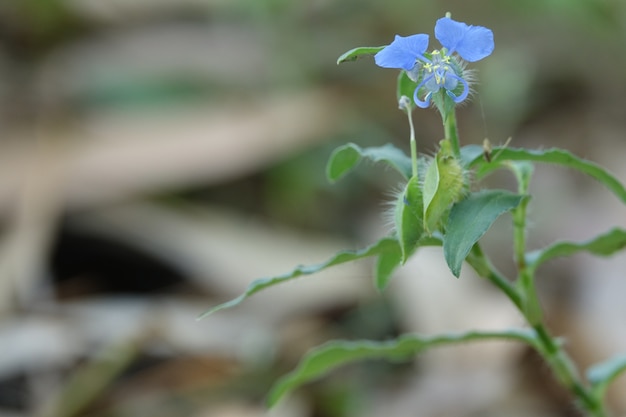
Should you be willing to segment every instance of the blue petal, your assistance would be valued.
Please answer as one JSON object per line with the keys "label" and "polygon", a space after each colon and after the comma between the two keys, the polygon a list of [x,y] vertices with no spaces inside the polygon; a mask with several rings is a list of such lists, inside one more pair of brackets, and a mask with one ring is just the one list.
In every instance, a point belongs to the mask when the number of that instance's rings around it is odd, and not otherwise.
{"label": "blue petal", "polygon": [[464,79],[453,74],[449,74],[451,77],[456,79],[462,83],[464,88],[462,92],[459,96],[454,95],[453,91],[447,90],[446,89],[447,94],[457,103],[459,103],[463,101],[468,97],[469,93],[469,87],[468,83]]}
{"label": "blue petal", "polygon": [[428,108],[430,105],[430,100],[432,95],[432,91],[428,92],[423,101],[419,99],[419,95],[418,94],[421,88],[432,79],[434,78],[434,74],[431,74],[423,79],[414,90],[414,101],[418,107],[423,108]]}
{"label": "blue petal", "polygon": [[406,37],[396,35],[393,42],[375,55],[375,61],[378,66],[386,68],[395,68],[407,70],[411,70],[414,66],[417,59],[424,59],[423,55],[428,46],[429,36],[425,34],[417,34]]}
{"label": "blue petal", "polygon": [[435,35],[442,45],[447,49],[449,54],[456,52],[465,60],[470,62],[474,62],[484,58],[492,53],[494,46],[493,32],[491,30],[481,26],[470,26],[464,23],[455,21],[449,18],[442,18],[437,21],[435,28]]}

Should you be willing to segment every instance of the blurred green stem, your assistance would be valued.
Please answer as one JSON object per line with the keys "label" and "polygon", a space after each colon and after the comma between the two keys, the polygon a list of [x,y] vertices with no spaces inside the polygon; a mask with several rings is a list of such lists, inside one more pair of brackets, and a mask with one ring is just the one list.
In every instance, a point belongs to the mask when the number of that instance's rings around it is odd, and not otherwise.
{"label": "blurred green stem", "polygon": [[[542,319],[542,311],[535,287],[534,269],[528,267],[525,261],[526,245],[526,223],[528,198],[524,198],[520,204],[513,212],[514,238],[514,254],[518,271],[518,278],[515,286],[497,271],[478,244],[474,245],[467,261],[476,271],[479,275],[487,279],[503,291],[521,312],[528,323],[532,326],[536,333],[539,352],[545,360],[559,382],[570,391],[577,400],[580,407],[591,417],[609,417],[601,399],[595,397],[587,384],[582,380],[574,363],[557,339],[550,335]],[[518,192],[523,195],[527,195],[533,167],[526,165],[513,165],[509,166],[518,179]]]}
{"label": "blurred green stem", "polygon": [[449,139],[451,143],[454,154],[458,159],[460,156],[460,146],[458,133],[455,112],[453,108],[449,113],[445,114],[442,113],[443,122],[445,135],[445,139]]}
{"label": "blurred green stem", "polygon": [[416,145],[415,132],[412,116],[412,108],[409,106],[406,111],[408,118],[410,129],[410,145],[412,164],[412,173],[413,177],[418,177],[418,165]]}

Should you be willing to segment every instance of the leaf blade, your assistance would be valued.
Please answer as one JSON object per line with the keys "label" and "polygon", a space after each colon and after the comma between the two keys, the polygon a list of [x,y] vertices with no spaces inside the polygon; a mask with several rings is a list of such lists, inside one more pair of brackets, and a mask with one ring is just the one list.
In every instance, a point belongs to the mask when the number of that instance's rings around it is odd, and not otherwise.
{"label": "leaf blade", "polygon": [[462,263],[469,253],[474,244],[482,237],[500,215],[516,207],[522,200],[524,196],[501,190],[484,190],[472,194],[452,207],[448,220],[446,233],[443,244],[444,257],[453,275],[459,277]]}
{"label": "leaf blade", "polygon": [[423,202],[422,192],[418,177],[412,177],[407,184],[403,192],[398,196],[395,209],[395,226],[401,251],[401,260],[403,265],[415,250],[418,242],[422,237],[424,233]]}
{"label": "leaf blade", "polygon": [[402,261],[402,253],[399,243],[396,248],[393,250],[382,252],[378,257],[375,268],[375,286],[378,291],[383,291],[387,286],[391,278],[393,273],[400,265]]}
{"label": "leaf blade", "polygon": [[374,55],[387,46],[371,47],[360,47],[354,48],[346,52],[340,56],[337,60],[337,65],[341,64],[341,63],[354,61],[361,57],[365,55]]}
{"label": "leaf blade", "polygon": [[491,163],[486,162],[483,157],[478,145],[470,145],[465,147],[464,154],[468,165],[477,168],[479,172],[478,176],[483,176],[498,166],[497,161],[514,160],[533,161],[559,165],[574,169],[583,173],[595,179],[601,183],[613,193],[617,198],[626,204],[626,188],[614,176],[601,166],[593,162],[578,157],[567,151],[555,148],[544,150],[530,150],[518,148],[507,148],[497,147],[493,149],[494,158]]}
{"label": "leaf blade", "polygon": [[603,398],[610,383],[626,370],[626,354],[623,354],[612,357],[607,360],[592,366],[586,371],[586,376],[591,385],[594,396],[600,400]]}
{"label": "leaf blade", "polygon": [[349,143],[335,149],[330,157],[326,168],[327,178],[332,182],[337,181],[351,170],[355,168],[362,159],[370,160],[375,163],[383,162],[390,166],[400,173],[405,179],[409,179],[412,174],[412,166],[411,159],[400,149],[390,144],[378,147],[373,147],[363,148],[353,143]]}
{"label": "leaf blade", "polygon": [[339,252],[326,261],[321,263],[307,266],[298,266],[291,271],[287,273],[266,278],[258,279],[252,282],[244,292],[235,298],[211,308],[201,314],[196,320],[202,319],[220,310],[236,306],[249,297],[265,289],[299,277],[305,275],[310,275],[321,271],[330,267],[364,258],[374,256],[386,251],[393,250],[397,247],[397,241],[392,238],[383,238],[377,242],[361,250],[353,251],[343,251]]}
{"label": "leaf blade", "polygon": [[338,367],[355,361],[367,359],[385,359],[393,361],[399,361],[406,360],[421,351],[432,347],[474,341],[495,339],[520,341],[537,347],[537,339],[534,331],[530,329],[511,329],[503,331],[492,332],[486,331],[474,331],[433,336],[405,335],[391,341],[337,341],[329,342],[310,351],[301,361],[296,369],[279,380],[272,388],[268,397],[268,404],[270,408],[289,392],[306,383],[317,379]]}
{"label": "leaf blade", "polygon": [[559,257],[570,256],[580,252],[588,252],[594,255],[603,256],[609,256],[618,251],[626,247],[626,230],[618,228],[614,228],[606,233],[589,240],[582,242],[559,241],[543,249],[537,250],[526,254],[526,263],[534,269],[538,268],[542,264],[552,259]]}

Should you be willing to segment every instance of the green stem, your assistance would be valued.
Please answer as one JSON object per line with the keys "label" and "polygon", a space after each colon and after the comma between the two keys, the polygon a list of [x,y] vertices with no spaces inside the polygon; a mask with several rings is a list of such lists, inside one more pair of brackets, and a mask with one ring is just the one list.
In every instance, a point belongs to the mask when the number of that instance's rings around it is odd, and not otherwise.
{"label": "green stem", "polygon": [[528,199],[523,199],[518,206],[513,210],[514,240],[514,256],[517,267],[519,271],[526,269],[525,255],[526,241],[526,221],[527,205]]}
{"label": "green stem", "polygon": [[[542,310],[536,291],[534,269],[528,267],[525,260],[526,246],[526,231],[528,198],[524,198],[518,206],[513,211],[514,239],[514,254],[518,272],[517,289],[522,298],[522,305],[518,307],[529,324],[535,329],[540,347],[540,352],[549,365],[559,382],[569,390],[577,399],[580,405],[590,416],[599,417],[606,417],[607,413],[601,401],[593,396],[590,389],[583,382],[574,363],[561,344],[550,335],[543,323]],[[527,195],[532,174],[532,166],[528,165],[518,164],[509,166],[517,177],[519,194]]]}
{"label": "green stem", "polygon": [[414,124],[413,123],[411,107],[409,107],[406,111],[408,118],[410,129],[410,144],[412,164],[412,173],[413,177],[418,177],[418,163],[416,145]]}
{"label": "green stem", "polygon": [[[531,325],[537,334],[536,347],[555,375],[558,381],[572,393],[577,400],[581,408],[587,412],[589,416],[598,417],[609,417],[601,401],[592,395],[590,389],[583,383],[575,366],[570,357],[557,340],[550,335],[543,323]],[[532,318],[527,315],[528,297],[536,297],[535,293],[524,292],[522,288],[516,287],[497,271],[477,243],[466,260],[479,275],[487,279],[503,291],[522,313],[528,322],[532,324]]]}
{"label": "green stem", "polygon": [[451,144],[454,154],[458,159],[460,156],[460,147],[459,138],[456,121],[455,111],[454,109],[445,115],[442,114],[443,122],[444,126],[445,138],[449,140]]}
{"label": "green stem", "polygon": [[592,416],[597,417],[607,417],[608,415],[601,401],[594,397],[588,387],[583,384],[573,362],[569,356],[559,343],[551,336],[543,324],[533,326],[536,332],[541,349],[541,353],[553,371],[560,383],[570,390],[577,399],[580,406]]}
{"label": "green stem", "polygon": [[477,242],[472,248],[470,255],[467,257],[467,261],[478,274],[480,276],[487,279],[504,292],[507,296],[515,305],[518,309],[522,309],[523,302],[521,294],[510,281],[498,272],[490,261],[486,256]]}

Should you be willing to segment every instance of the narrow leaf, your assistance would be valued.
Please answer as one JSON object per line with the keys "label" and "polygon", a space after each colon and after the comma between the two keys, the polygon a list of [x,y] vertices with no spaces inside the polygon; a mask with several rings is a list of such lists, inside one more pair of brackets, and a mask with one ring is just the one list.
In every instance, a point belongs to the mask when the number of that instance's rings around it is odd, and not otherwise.
{"label": "narrow leaf", "polygon": [[201,319],[213,313],[223,309],[233,307],[239,304],[246,299],[258,292],[270,287],[296,278],[303,275],[310,275],[316,273],[333,266],[380,254],[387,251],[396,251],[398,246],[397,240],[391,238],[384,238],[374,244],[364,249],[357,251],[343,251],[336,254],[331,258],[325,262],[319,264],[307,266],[298,266],[290,272],[285,274],[256,280],[251,283],[243,294],[229,301],[216,306],[201,314],[197,319]]}
{"label": "narrow leaf", "polygon": [[586,373],[588,381],[591,383],[593,394],[600,400],[603,398],[610,383],[626,370],[626,355],[619,355],[595,365],[589,368]]}
{"label": "narrow leaf", "polygon": [[505,340],[520,341],[536,347],[536,336],[533,330],[527,329],[512,329],[498,332],[490,332],[472,331],[464,333],[439,335],[435,336],[405,335],[391,341],[332,341],[312,350],[304,357],[296,369],[281,379],[273,386],[268,398],[268,403],[270,407],[276,404],[281,398],[294,389],[304,384],[317,379],[340,366],[356,361],[370,359],[384,359],[392,361],[405,361],[424,350],[433,347],[482,340]]}
{"label": "narrow leaf", "polygon": [[362,148],[355,144],[351,143],[336,148],[331,155],[326,168],[327,176],[330,181],[336,181],[355,167],[363,158],[375,162],[383,162],[394,168],[407,179],[411,178],[412,172],[411,159],[401,150],[390,144],[379,147]]}
{"label": "narrow leaf", "polygon": [[395,213],[395,226],[401,251],[401,260],[404,264],[416,248],[417,243],[424,233],[423,208],[422,191],[417,177],[412,177],[407,184],[404,190],[399,196],[396,202]]}
{"label": "narrow leaf", "polygon": [[575,156],[569,152],[559,149],[537,150],[529,150],[517,148],[494,148],[492,152],[494,156],[493,161],[489,164],[482,156],[482,148],[477,145],[470,145],[463,148],[462,152],[469,165],[476,167],[478,169],[477,176],[483,176],[495,169],[499,167],[498,161],[515,160],[535,161],[540,162],[565,166],[579,171],[594,178],[605,186],[617,196],[622,202],[626,203],[626,188],[611,174],[601,166],[593,162],[585,160]]}
{"label": "narrow leaf", "polygon": [[[402,263],[402,252],[398,243],[395,249],[390,248],[380,253],[376,264],[375,273],[375,283],[376,287],[379,291],[383,291],[387,286],[391,278],[393,273]],[[423,235],[421,239],[415,244],[414,251],[419,247],[436,246],[442,246],[442,237],[438,235],[429,236]]]}
{"label": "narrow leaf", "polygon": [[609,256],[626,247],[626,230],[615,228],[605,234],[598,236],[593,239],[581,243],[565,241],[557,242],[543,249],[531,252],[526,255],[526,263],[530,266],[535,269],[545,262],[558,257],[570,256],[579,252],[585,251],[598,256]]}
{"label": "narrow leaf", "polygon": [[450,212],[443,244],[444,256],[449,267],[454,276],[459,277],[462,263],[469,253],[474,244],[482,237],[500,215],[516,207],[524,197],[504,190],[485,190],[470,194],[466,199],[454,205]]}
{"label": "narrow leaf", "polygon": [[378,256],[375,269],[375,286],[380,291],[384,290],[387,286],[393,273],[401,263],[402,259],[402,252],[398,243],[394,249],[383,252]]}
{"label": "narrow leaf", "polygon": [[356,145],[350,143],[335,149],[332,153],[326,167],[327,178],[331,181],[336,181],[357,165],[361,159],[361,149]]}
{"label": "narrow leaf", "polygon": [[338,59],[337,62],[338,65],[345,62],[354,61],[360,57],[367,55],[373,55],[377,53],[386,46],[380,46],[378,47],[358,47],[350,50],[341,55]]}

